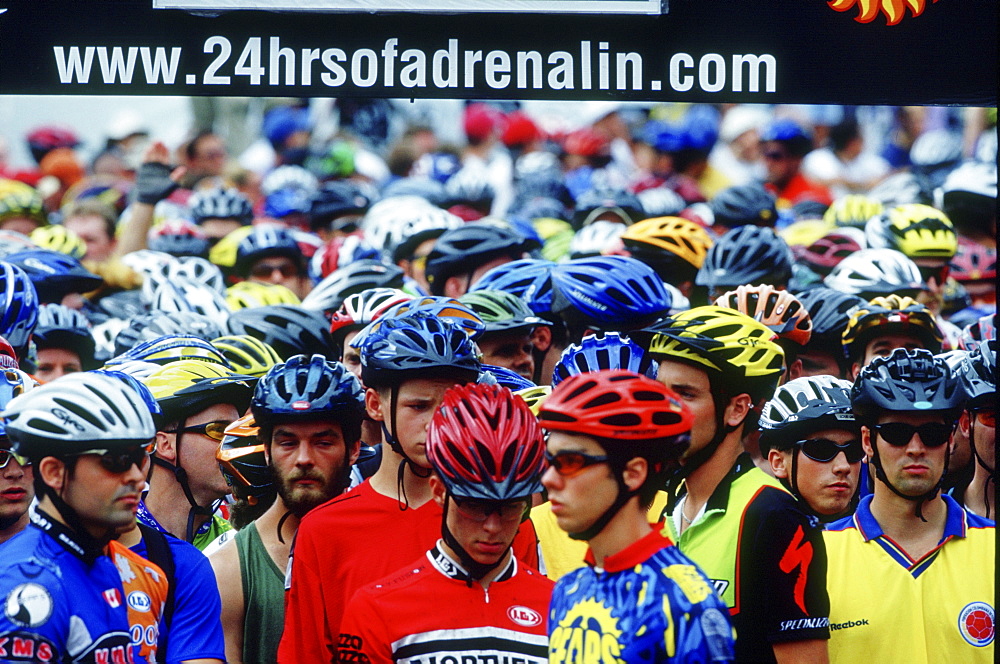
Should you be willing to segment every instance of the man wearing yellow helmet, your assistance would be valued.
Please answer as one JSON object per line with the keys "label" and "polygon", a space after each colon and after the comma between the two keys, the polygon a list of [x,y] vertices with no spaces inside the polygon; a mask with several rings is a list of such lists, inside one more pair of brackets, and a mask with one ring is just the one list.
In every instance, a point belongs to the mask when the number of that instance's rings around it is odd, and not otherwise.
{"label": "man wearing yellow helmet", "polygon": [[216,504],[230,491],[216,461],[215,454],[226,427],[243,414],[249,405],[252,389],[245,376],[241,376],[224,366],[199,360],[180,360],[166,364],[143,380],[163,410],[163,419],[157,422],[157,448],[149,481],[149,490],[140,505],[138,517],[144,523],[161,531],[179,536],[202,550],[232,528],[221,517],[214,515]]}
{"label": "man wearing yellow helmet", "polygon": [[736,660],[742,662],[827,662],[829,604],[825,584],[826,557],[818,521],[805,514],[786,488],[756,467],[741,445],[745,428],[754,428],[762,403],[771,397],[784,370],[784,354],[770,329],[742,313],[716,306],[703,306],[669,317],[653,326],[649,352],[660,361],[657,379],[675,391],[695,415],[689,451],[681,460],[682,470],[671,480],[670,501],[665,512],[666,531],[685,554],[703,569],[728,607],[737,633]]}

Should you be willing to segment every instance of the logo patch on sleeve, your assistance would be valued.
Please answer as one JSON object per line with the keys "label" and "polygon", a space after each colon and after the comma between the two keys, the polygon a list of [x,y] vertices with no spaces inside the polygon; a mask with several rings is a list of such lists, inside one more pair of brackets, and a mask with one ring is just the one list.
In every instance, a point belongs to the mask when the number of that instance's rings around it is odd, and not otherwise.
{"label": "logo patch on sleeve", "polygon": [[993,607],[984,602],[972,602],[964,607],[960,612],[958,620],[958,629],[965,640],[970,644],[976,647],[984,647],[989,645],[994,641],[995,627],[995,613]]}
{"label": "logo patch on sleeve", "polygon": [[9,593],[5,601],[5,616],[19,626],[31,628],[37,627],[48,621],[53,611],[53,601],[48,589],[36,583],[25,583],[17,586]]}

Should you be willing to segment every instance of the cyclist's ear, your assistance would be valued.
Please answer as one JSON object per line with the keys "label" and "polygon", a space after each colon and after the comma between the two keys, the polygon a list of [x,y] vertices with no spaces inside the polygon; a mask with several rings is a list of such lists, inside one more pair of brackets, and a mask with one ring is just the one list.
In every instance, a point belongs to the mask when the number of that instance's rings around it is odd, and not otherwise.
{"label": "cyclist's ear", "polygon": [[786,464],[785,454],[774,449],[770,449],[768,455],[767,460],[770,466],[772,473],[776,478],[780,479],[789,478],[789,469]]}

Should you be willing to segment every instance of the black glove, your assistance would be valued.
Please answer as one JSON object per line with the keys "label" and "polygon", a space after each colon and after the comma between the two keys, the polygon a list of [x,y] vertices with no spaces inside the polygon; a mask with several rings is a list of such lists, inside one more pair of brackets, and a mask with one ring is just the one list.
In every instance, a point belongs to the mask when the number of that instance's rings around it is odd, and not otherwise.
{"label": "black glove", "polygon": [[142,163],[137,173],[135,189],[137,202],[154,205],[171,194],[179,185],[169,177],[173,169],[168,165],[152,162]]}

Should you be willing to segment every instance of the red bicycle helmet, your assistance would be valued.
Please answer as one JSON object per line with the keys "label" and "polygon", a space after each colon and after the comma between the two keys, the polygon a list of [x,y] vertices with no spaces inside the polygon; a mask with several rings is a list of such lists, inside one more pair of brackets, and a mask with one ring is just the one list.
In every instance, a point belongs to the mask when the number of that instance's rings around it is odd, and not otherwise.
{"label": "red bicycle helmet", "polygon": [[541,490],[540,476],[544,468],[544,445],[541,429],[536,418],[527,404],[508,389],[499,385],[468,384],[451,387],[444,395],[442,405],[434,415],[428,429],[426,445],[427,458],[451,494],[458,497],[502,501],[526,497]]}
{"label": "red bicycle helmet", "polygon": [[691,430],[693,417],[688,408],[671,389],[654,380],[629,371],[616,369],[577,374],[567,378],[558,385],[542,405],[539,416],[543,428],[593,436],[614,446],[622,443],[674,438],[673,444],[685,440],[677,456],[686,448],[686,439],[679,438]]}
{"label": "red bicycle helmet", "polygon": [[970,240],[959,237],[957,252],[950,262],[951,269],[950,276],[960,282],[983,280],[996,280],[996,265],[997,253],[995,248],[986,246]]}

